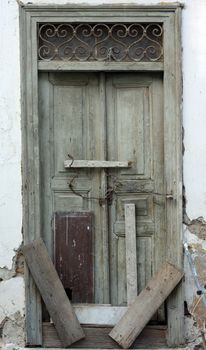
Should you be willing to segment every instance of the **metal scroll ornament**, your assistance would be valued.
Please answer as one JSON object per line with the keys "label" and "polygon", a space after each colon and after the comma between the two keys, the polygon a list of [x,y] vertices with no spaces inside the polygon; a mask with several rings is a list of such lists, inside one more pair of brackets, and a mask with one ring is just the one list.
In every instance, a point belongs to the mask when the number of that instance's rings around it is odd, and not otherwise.
{"label": "metal scroll ornament", "polygon": [[59,24],[47,23],[45,24],[39,24],[38,33],[38,56],[39,60],[49,61],[53,60],[74,61],[114,61],[118,62],[143,61],[147,62],[163,60],[163,28],[162,24],[152,23],[114,24],[106,24],[102,23],[98,24],[73,24],[63,23]]}

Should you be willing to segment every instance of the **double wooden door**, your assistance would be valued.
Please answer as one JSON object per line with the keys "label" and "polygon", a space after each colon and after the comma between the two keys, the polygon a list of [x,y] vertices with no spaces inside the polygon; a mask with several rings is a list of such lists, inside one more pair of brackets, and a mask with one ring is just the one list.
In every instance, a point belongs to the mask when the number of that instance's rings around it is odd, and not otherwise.
{"label": "double wooden door", "polygon": [[[60,277],[64,283],[67,272],[71,277],[68,284],[71,301],[77,303],[109,304],[113,306],[127,306],[127,287],[124,204],[129,203],[135,204],[136,218],[137,292],[141,291],[154,273],[165,259],[166,253],[164,168],[164,152],[162,74],[157,73],[54,73],[41,73],[39,79],[40,146],[41,174],[41,205],[42,219],[41,226],[43,238],[52,257],[60,270]],[[72,165],[76,160],[120,161],[129,162],[129,166],[121,167],[86,167],[82,161],[83,166],[76,168]],[[71,167],[65,168],[65,160],[71,161]],[[78,261],[78,256],[84,272],[80,265],[75,271],[75,265]],[[70,238],[68,225],[73,226]],[[75,263],[71,264],[72,248],[74,252],[73,259]],[[80,284],[84,292],[80,294],[78,289]],[[157,317],[164,318],[162,313]],[[84,230],[89,226],[88,233]],[[75,287],[75,277],[77,282]]]}

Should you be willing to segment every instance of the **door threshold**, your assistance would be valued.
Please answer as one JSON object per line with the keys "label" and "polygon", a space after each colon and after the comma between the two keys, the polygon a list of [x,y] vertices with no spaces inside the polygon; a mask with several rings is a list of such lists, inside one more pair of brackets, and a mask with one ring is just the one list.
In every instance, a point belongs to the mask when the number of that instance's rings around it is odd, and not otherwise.
{"label": "door threshold", "polygon": [[[103,326],[99,327],[95,327],[84,325],[82,325],[85,334],[85,338],[73,344],[70,349],[103,349],[101,350],[110,349],[120,349],[120,347],[113,339],[109,337],[110,330],[114,327]],[[150,326],[145,327],[133,344],[132,349],[168,349],[166,339],[167,326],[154,325],[154,326],[148,325]],[[43,338],[43,348],[57,349],[61,349],[62,347],[61,343],[55,328],[53,324],[46,322],[42,324]]]}

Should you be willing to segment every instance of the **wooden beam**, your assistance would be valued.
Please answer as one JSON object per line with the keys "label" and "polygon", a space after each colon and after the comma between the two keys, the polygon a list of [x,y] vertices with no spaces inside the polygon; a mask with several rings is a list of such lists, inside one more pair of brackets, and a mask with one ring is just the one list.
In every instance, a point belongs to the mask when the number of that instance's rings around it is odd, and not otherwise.
{"label": "wooden beam", "polygon": [[[111,327],[99,327],[95,325],[91,326],[85,325],[83,327],[86,337],[73,345],[72,348],[75,349],[79,348],[84,350],[89,349],[95,350],[118,349],[120,348],[108,335],[111,330]],[[166,330],[167,326],[147,326],[143,331],[135,342],[133,346],[134,349],[154,349],[154,345],[156,349],[167,350],[166,337]],[[43,323],[43,348],[50,348],[50,350],[58,350],[57,349],[62,350],[62,345],[60,341],[55,328],[52,323]]]}
{"label": "wooden beam", "polygon": [[49,256],[45,245],[41,238],[26,245],[21,249],[23,253],[28,266],[36,284],[43,299],[50,315],[55,325],[57,332],[62,343],[65,348],[84,337],[83,331],[75,314],[59,278],[50,257]]}
{"label": "wooden beam", "polygon": [[121,71],[164,71],[164,62],[99,62],[95,61],[91,62],[86,62],[64,61],[58,61],[52,60],[54,61],[38,61],[38,69],[41,71],[64,71],[68,72],[75,71],[87,71],[91,72],[102,71],[110,72]]}
{"label": "wooden beam", "polygon": [[163,265],[155,276],[151,279],[149,283],[146,287],[136,298],[135,302],[129,306],[128,310],[125,314],[108,335],[114,340],[121,346],[127,350],[135,340],[140,333],[156,311],[161,305],[169,295],[181,279],[183,276],[183,272],[170,263],[166,262]]}
{"label": "wooden beam", "polygon": [[125,227],[126,249],[126,270],[127,276],[126,274],[127,282],[127,304],[128,306],[132,304],[135,300],[137,296],[137,258],[136,235],[136,229],[135,208],[135,204],[125,204]]}
{"label": "wooden beam", "polygon": [[114,161],[88,160],[66,160],[64,163],[64,167],[67,168],[126,168],[131,166],[133,164],[129,161]]}

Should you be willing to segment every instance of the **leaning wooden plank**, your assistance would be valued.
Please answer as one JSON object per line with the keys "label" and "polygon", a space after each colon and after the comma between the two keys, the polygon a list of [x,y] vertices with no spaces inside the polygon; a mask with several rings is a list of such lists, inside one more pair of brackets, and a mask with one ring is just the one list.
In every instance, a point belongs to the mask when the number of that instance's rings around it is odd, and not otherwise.
{"label": "leaning wooden plank", "polygon": [[135,208],[135,204],[125,204],[125,229],[126,251],[126,268],[127,290],[127,304],[128,306],[132,304],[135,300],[137,296],[137,258],[136,235],[136,231]]}
{"label": "leaning wooden plank", "polygon": [[131,166],[133,164],[129,161],[114,161],[88,160],[67,160],[65,161],[64,162],[64,167],[67,168],[109,168],[126,168]]}
{"label": "leaning wooden plank", "polygon": [[170,263],[166,262],[163,265],[156,275],[151,279],[149,283],[146,287],[136,298],[135,302],[127,308],[129,309],[108,335],[113,339],[121,346],[128,349],[140,333],[151,318],[155,312],[169,295],[181,279],[183,276],[183,272]]}
{"label": "leaning wooden plank", "polygon": [[65,348],[84,337],[84,333],[75,314],[56,271],[52,262],[49,256],[45,245],[41,239],[38,239],[26,245],[22,249],[22,251],[31,273],[53,321],[60,339],[61,339],[62,343]]}

